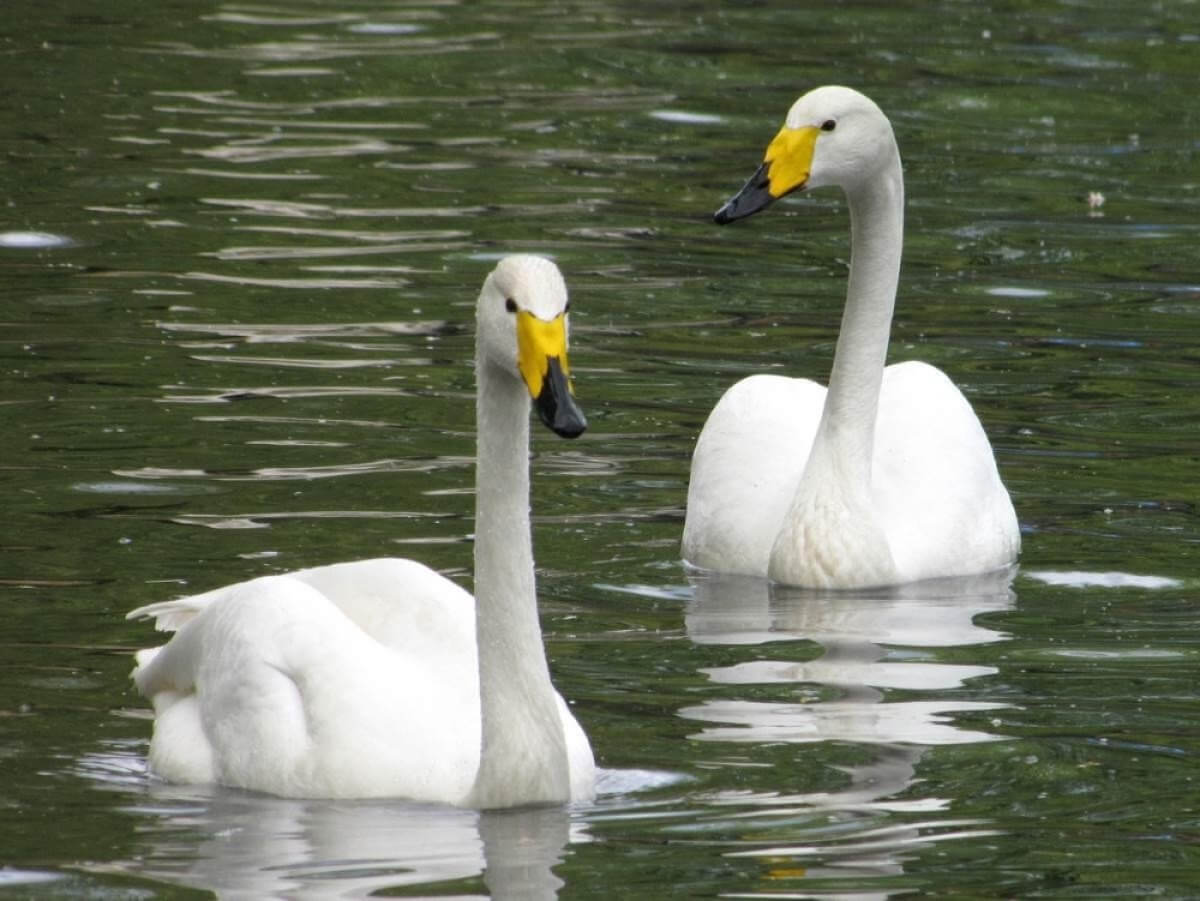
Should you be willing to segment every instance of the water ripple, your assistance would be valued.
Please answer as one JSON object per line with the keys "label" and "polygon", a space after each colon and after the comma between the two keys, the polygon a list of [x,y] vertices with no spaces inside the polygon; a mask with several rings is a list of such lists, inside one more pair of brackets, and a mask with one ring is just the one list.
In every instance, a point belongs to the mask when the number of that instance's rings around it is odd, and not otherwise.
{"label": "water ripple", "polygon": [[[424,473],[474,467],[474,457],[441,456],[433,459],[384,459],[365,462],[303,467],[268,467],[245,471],[222,471],[218,472],[196,469],[176,469],[160,467],[145,467],[138,469],[114,470],[113,474],[122,478],[145,479],[209,479],[217,481],[245,481],[256,480],[279,481],[307,481],[384,473]],[[283,516],[292,516],[290,512]]]}
{"label": "water ripple", "polygon": [[933,701],[902,701],[886,703],[852,701],[805,704],[728,700],[714,700],[680,709],[677,714],[685,719],[717,724],[690,736],[693,740],[746,743],[810,743],[844,741],[865,744],[908,744],[928,746],[999,741],[1003,737],[980,731],[964,729],[954,724],[949,714],[1004,709],[1006,704],[945,699]]}
{"label": "water ripple", "polygon": [[366,246],[338,246],[316,247],[310,245],[292,246],[249,246],[231,247],[201,254],[225,261],[247,261],[311,259],[330,257],[380,255],[402,253],[416,253],[460,249],[468,245],[464,242],[439,242],[435,244],[403,242],[394,244],[376,243]]}
{"label": "water ripple", "polygon": [[373,322],[286,324],[202,323],[191,323],[172,321],[157,321],[156,326],[165,332],[209,335],[229,339],[239,339],[248,344],[285,344],[375,337],[412,336],[429,337],[457,333],[460,329],[444,320],[425,320],[402,322]]}
{"label": "water ripple", "polygon": [[450,515],[444,512],[382,510],[335,510],[305,511],[301,510],[282,513],[273,511],[237,514],[191,514],[172,516],[171,521],[178,524],[220,530],[260,529],[267,528],[275,522],[310,520],[322,521],[362,519],[383,521],[392,520],[412,521],[424,519],[447,519]]}
{"label": "water ripple", "polygon": [[388,368],[408,362],[397,358],[349,359],[345,358],[333,360],[278,357],[203,354],[193,354],[192,359],[203,362],[257,366],[285,369],[299,369],[338,370],[368,368]]}
{"label": "water ripple", "polygon": [[68,247],[76,243],[68,237],[47,232],[29,231],[6,231],[0,233],[0,247],[16,249],[46,249]]}
{"label": "water ripple", "polygon": [[[228,403],[263,398],[270,398],[283,400],[305,398],[346,397],[414,397],[412,392],[393,387],[315,386],[263,386],[254,388],[249,387],[212,389],[207,393],[177,393],[156,400],[160,403],[204,404],[215,403]],[[184,386],[164,386],[166,391],[184,391]]]}
{"label": "water ripple", "polygon": [[317,157],[323,159],[369,155],[380,155],[406,152],[412,149],[408,146],[377,139],[363,139],[348,141],[332,137],[325,143],[280,145],[281,141],[290,140],[290,136],[278,135],[235,144],[205,149],[184,149],[184,153],[237,164],[251,164],[267,162],[288,161]]}
{"label": "water ripple", "polygon": [[248,286],[311,290],[330,289],[389,289],[402,287],[409,283],[407,279],[396,277],[386,277],[379,275],[368,278],[280,278],[255,277],[194,271],[179,274],[178,277],[182,279]]}
{"label": "water ripple", "polygon": [[480,45],[498,42],[503,36],[496,32],[481,31],[470,34],[457,34],[452,37],[422,37],[413,33],[378,34],[372,39],[361,38],[348,41],[329,38],[296,39],[283,41],[267,41],[223,47],[200,47],[184,42],[173,42],[140,49],[143,53],[241,61],[248,63],[308,63],[342,59],[382,56],[394,57],[436,55],[478,51]]}
{"label": "water ripple", "polygon": [[481,206],[439,207],[364,208],[334,207],[321,203],[250,198],[202,198],[201,202],[216,206],[231,207],[244,214],[289,218],[318,219],[330,219],[419,217],[432,218],[475,216],[484,213],[488,208]]}
{"label": "water ripple", "polygon": [[1022,575],[1048,585],[1082,588],[1092,587],[1158,589],[1182,587],[1184,583],[1180,580],[1164,576],[1131,574],[1117,571],[1097,572],[1071,571],[1026,571]]}

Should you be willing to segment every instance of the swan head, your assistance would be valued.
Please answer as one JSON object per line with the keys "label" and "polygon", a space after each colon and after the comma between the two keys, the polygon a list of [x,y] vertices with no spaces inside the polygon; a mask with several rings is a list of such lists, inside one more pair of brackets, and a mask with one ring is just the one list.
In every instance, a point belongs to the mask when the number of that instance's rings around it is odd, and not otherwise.
{"label": "swan head", "polygon": [[836,184],[849,192],[864,181],[870,181],[898,156],[893,133],[888,119],[874,102],[856,90],[841,86],[824,86],[812,90],[800,97],[789,110],[783,127],[767,147],[763,162],[739,192],[713,215],[717,224],[726,224],[759,212],[781,197],[794,191]]}
{"label": "swan head", "polygon": [[569,332],[568,321],[569,300],[564,280],[557,266],[546,258],[530,255],[515,255],[503,258],[485,280],[477,306],[477,365],[499,378],[519,380],[527,389],[542,422],[558,435],[570,438],[578,437],[587,427],[586,419],[574,399],[567,353]]}

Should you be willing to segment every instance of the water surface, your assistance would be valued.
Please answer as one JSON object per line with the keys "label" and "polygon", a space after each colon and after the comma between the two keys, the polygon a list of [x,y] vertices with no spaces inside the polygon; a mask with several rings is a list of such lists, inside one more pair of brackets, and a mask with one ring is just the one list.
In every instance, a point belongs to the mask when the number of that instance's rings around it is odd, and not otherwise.
{"label": "water surface", "polygon": [[[44,6],[20,0],[1,26],[0,345],[6,517],[0,585],[0,895],[49,897],[115,893],[156,898],[195,889],[228,897],[410,895],[521,897],[1188,897],[1197,885],[1196,525],[1200,185],[1194,89],[1200,14],[1193,5],[1013,3],[1001,11],[954,3],[803,10],[788,4],[289,3]],[[289,802],[234,791],[163,786],[145,772],[149,714],[127,680],[132,651],[155,637],[123,612],[147,602],[280,570],[375,554],[414,555],[469,585],[473,502],[472,304],[493,260],[513,250],[550,254],[564,270],[573,295],[573,370],[592,429],[575,444],[535,434],[533,509],[543,623],[555,681],[588,731],[605,775],[595,805],[489,815],[398,803]],[[832,597],[686,573],[678,560],[689,452],[706,412],[734,378],[759,370],[825,378],[836,333],[848,254],[845,206],[834,191],[788,200],[749,222],[718,230],[709,215],[750,174],[795,95],[825,81],[860,86],[891,115],[906,163],[908,241],[890,359],[925,359],[945,368],[973,401],[990,435],[1026,535],[1021,571],[988,578]]]}

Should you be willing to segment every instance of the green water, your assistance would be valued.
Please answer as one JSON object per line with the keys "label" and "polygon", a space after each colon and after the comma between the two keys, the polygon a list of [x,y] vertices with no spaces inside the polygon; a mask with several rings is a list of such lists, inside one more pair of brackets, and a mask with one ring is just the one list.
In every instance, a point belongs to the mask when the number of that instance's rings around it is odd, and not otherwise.
{"label": "green water", "polygon": [[[0,897],[162,897],[202,890],[227,896],[762,897],[1193,897],[1200,892],[1196,595],[1200,142],[1200,6],[1194,3],[845,4],[397,3],[14,2],[0,21],[0,418],[6,526],[0,552]],[[162,786],[144,773],[149,713],[128,682],[132,650],[155,641],[148,626],[122,619],[133,606],[270,572],[378,553],[414,556],[469,584],[473,501],[472,305],[491,261],[510,250],[553,255],[574,296],[572,365],[591,430],[575,444],[535,433],[533,509],[543,623],[556,682],[588,732],[605,774],[598,802],[581,808],[487,815],[394,803],[287,802],[238,792]],[[825,379],[836,333],[848,254],[845,206],[834,191],[786,201],[748,223],[718,230],[708,217],[751,173],[792,100],[807,87],[836,80],[866,90],[892,117],[907,169],[907,246],[890,358],[934,361],[964,388],[988,429],[1026,537],[1016,577],[870,598],[774,593],[755,583],[691,580],[677,561],[690,448],[708,409],[739,374],[769,370]]]}

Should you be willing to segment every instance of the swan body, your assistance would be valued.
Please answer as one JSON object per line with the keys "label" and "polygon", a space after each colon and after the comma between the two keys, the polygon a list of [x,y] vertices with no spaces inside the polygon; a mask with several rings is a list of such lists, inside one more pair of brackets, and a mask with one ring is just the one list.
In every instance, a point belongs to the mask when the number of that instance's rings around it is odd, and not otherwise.
{"label": "swan body", "polygon": [[478,449],[475,596],[417,561],[389,558],[360,560],[258,578],[190,597],[141,607],[128,616],[155,618],[158,628],[176,633],[166,645],[138,652],[133,678],[156,712],[149,760],[153,771],[172,782],[233,785],[288,797],[396,797],[485,808],[588,799],[594,794],[595,766],[587,737],[550,680],[537,614],[528,504],[529,407],[532,396],[542,421],[559,434],[574,438],[587,426],[570,393],[567,363],[566,289],[557,267],[540,257],[516,256],[503,259],[483,284],[477,312]]}
{"label": "swan body", "polygon": [[691,565],[719,572],[763,576],[780,583],[817,588],[870,587],[986,572],[1012,564],[1021,549],[1018,523],[985,432],[967,400],[943,372],[920,361],[885,366],[903,240],[903,184],[899,154],[889,121],[872,101],[850,88],[826,85],[796,100],[757,173],[714,217],[722,224],[753,214],[789,192],[834,184],[844,189],[850,210],[852,251],[847,297],[828,388],[809,380],[755,374],[731,386],[712,411],[699,436],[693,457],[681,553]]}

